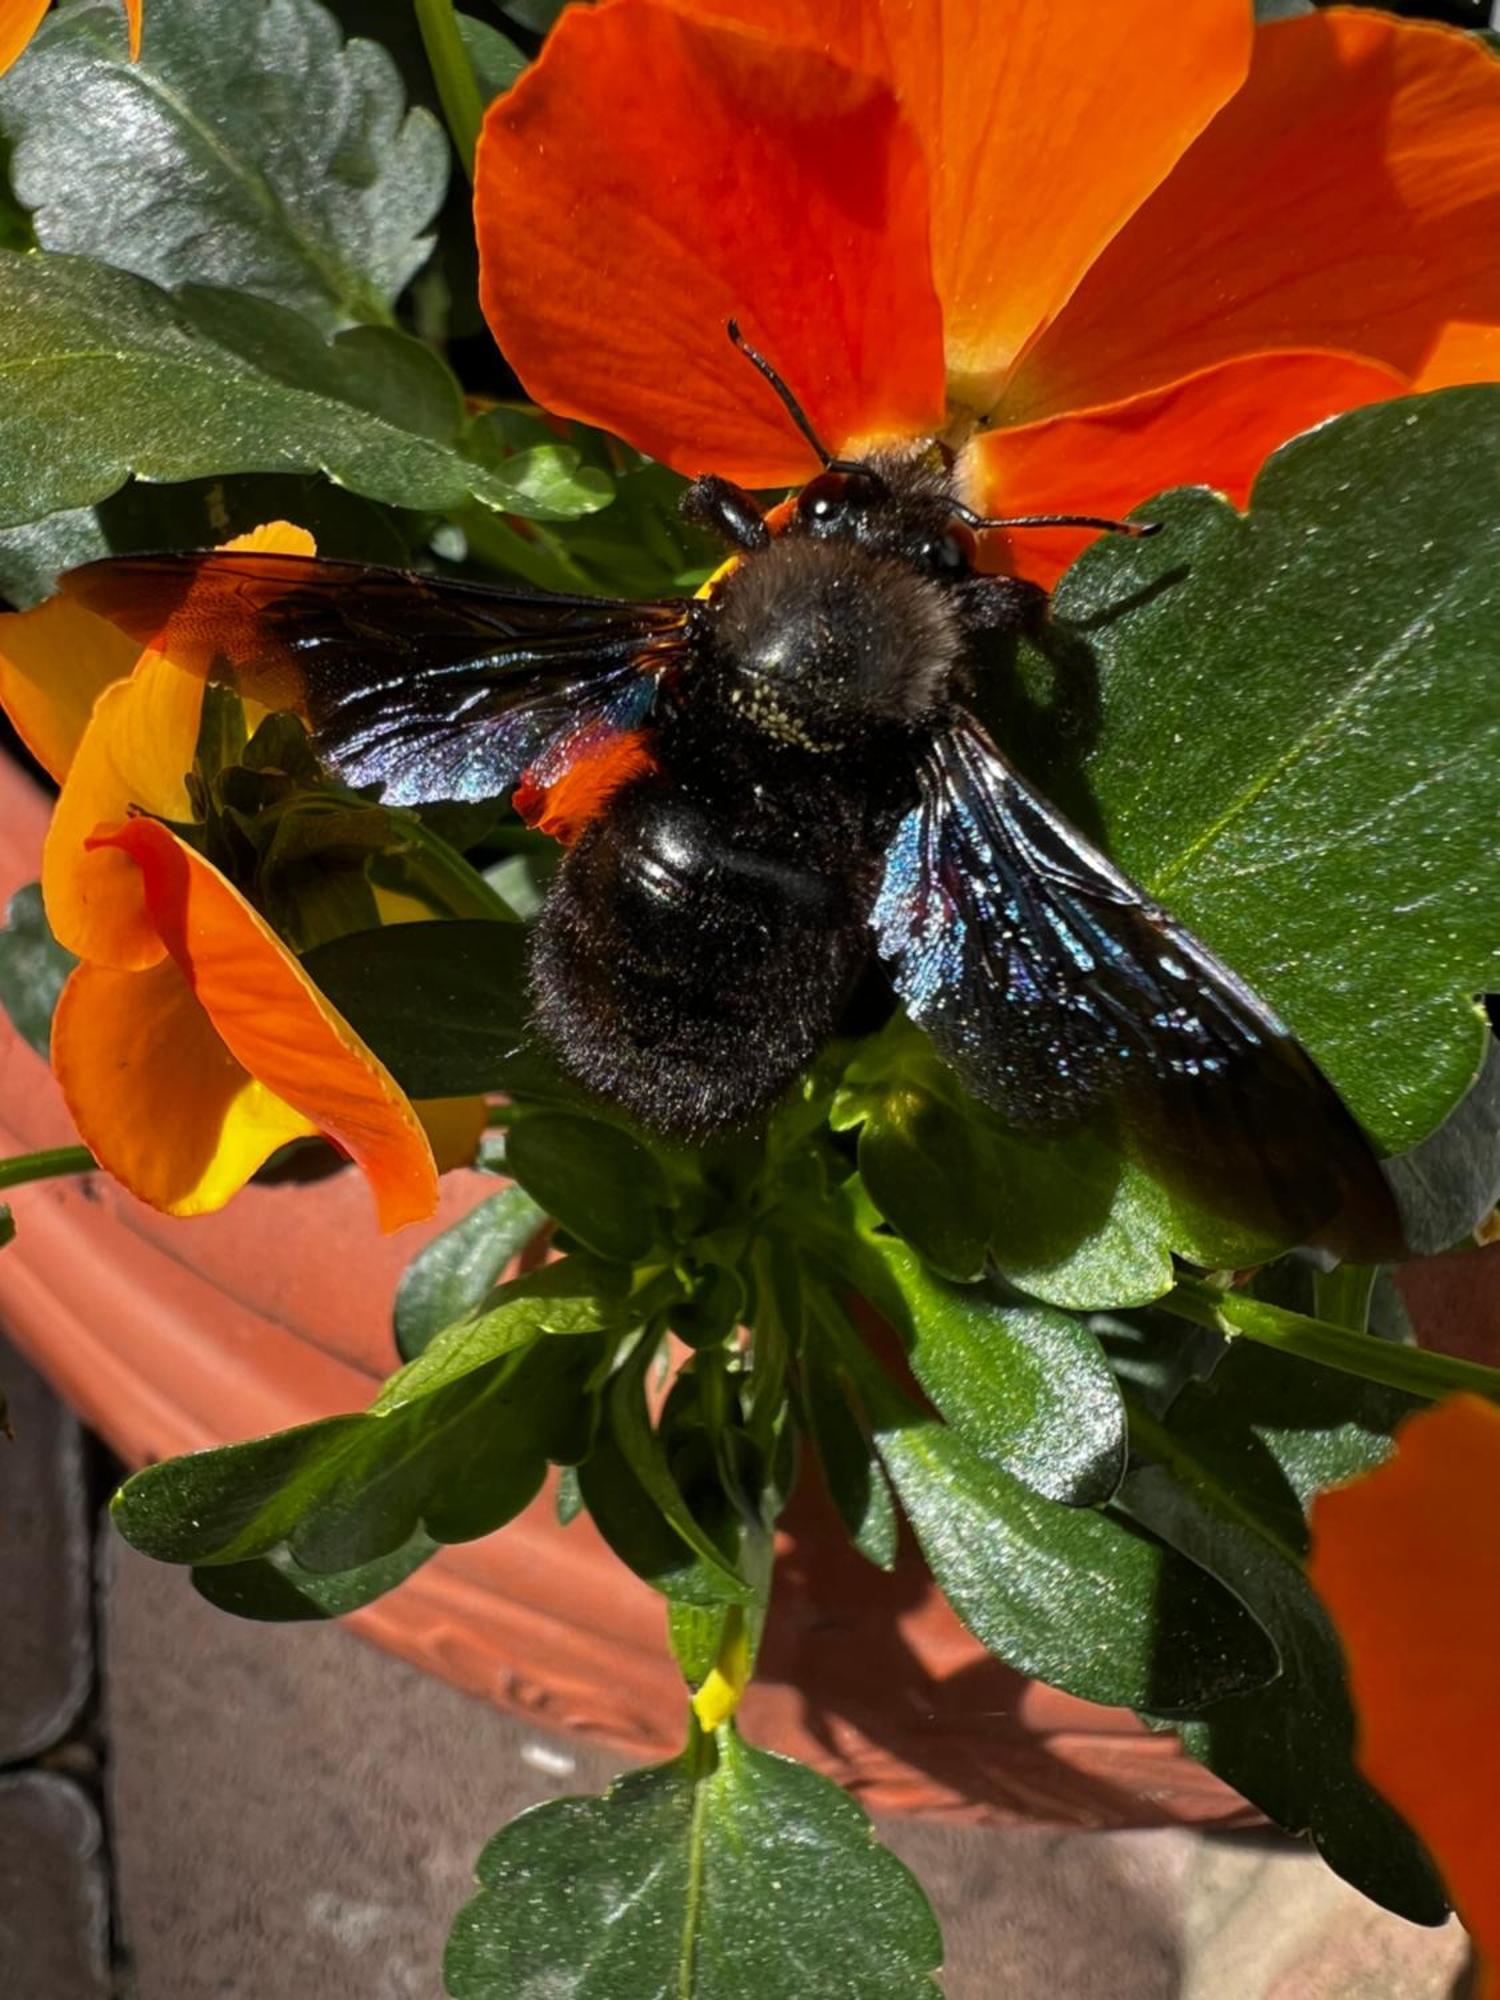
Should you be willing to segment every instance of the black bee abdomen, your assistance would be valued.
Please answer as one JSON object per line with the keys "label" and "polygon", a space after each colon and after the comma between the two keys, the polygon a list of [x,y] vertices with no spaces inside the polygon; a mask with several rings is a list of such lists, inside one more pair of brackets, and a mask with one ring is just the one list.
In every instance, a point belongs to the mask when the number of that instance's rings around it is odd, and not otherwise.
{"label": "black bee abdomen", "polygon": [[531,979],[537,1028],[568,1070],[587,1088],[622,1106],[647,1129],[694,1141],[753,1122],[769,1110],[826,1041],[870,954],[869,914],[878,878],[859,801],[824,792],[813,815],[770,810],[763,789],[701,797],[655,775],[628,786],[566,855],[532,940]]}

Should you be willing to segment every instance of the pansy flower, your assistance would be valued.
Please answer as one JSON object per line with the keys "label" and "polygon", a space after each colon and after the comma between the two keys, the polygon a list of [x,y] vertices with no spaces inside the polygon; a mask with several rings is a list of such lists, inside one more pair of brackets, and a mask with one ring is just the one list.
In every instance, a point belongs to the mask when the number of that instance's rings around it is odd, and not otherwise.
{"label": "pansy flower", "polygon": [[[43,854],[42,890],[54,935],[81,960],[60,995],[53,1026],[52,1063],[80,1135],[104,1167],[141,1199],[170,1214],[193,1215],[221,1207],[277,1149],[292,1140],[321,1134],[358,1164],[370,1181],[381,1226],[390,1230],[431,1214],[437,1200],[437,1164],[420,1116],[376,1056],[321,994],[261,914],[189,837],[196,806],[189,785],[204,707],[204,674],[172,657],[170,633],[147,651],[65,596],[32,611],[0,617],[0,701],[33,753],[61,785]],[[305,532],[278,523],[227,545],[290,554],[314,553]],[[244,700],[250,728],[263,712]]]}
{"label": "pansy flower", "polygon": [[[709,470],[758,488],[802,482],[817,464],[768,389],[724,337],[731,316],[781,374],[834,454],[937,435],[964,446],[965,498],[988,514],[1119,513],[1171,484],[1211,484],[1241,503],[1269,450],[1334,413],[1400,393],[1500,375],[1500,62],[1476,36],[1337,7],[1255,27],[1249,0],[1111,0],[606,0],[564,13],[537,62],[487,116],[475,173],[482,297],[491,328],[531,395],[553,412],[606,427],[689,475]],[[1019,533],[994,557],[1050,582],[1086,537]]]}
{"label": "pansy flower", "polygon": [[[48,10],[52,0],[0,0],[0,74],[9,69],[30,43]],[[140,58],[143,0],[123,0],[128,29],[131,60]]]}
{"label": "pansy flower", "polygon": [[1365,1775],[1406,1817],[1427,1845],[1487,1966],[1477,1997],[1500,1995],[1500,1814],[1500,1542],[1495,1529],[1495,1496],[1500,1490],[1500,1409],[1477,1396],[1461,1395],[1410,1418],[1398,1431],[1395,1455],[1366,1475],[1317,1497],[1313,1507],[1310,1576],[1340,1632],[1358,1724],[1357,1756]]}

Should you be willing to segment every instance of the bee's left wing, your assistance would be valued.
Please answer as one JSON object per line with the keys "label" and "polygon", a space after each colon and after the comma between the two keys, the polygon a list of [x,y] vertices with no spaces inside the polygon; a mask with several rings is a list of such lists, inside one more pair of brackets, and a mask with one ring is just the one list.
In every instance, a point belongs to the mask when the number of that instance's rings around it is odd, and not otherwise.
{"label": "bee's left wing", "polygon": [[353,786],[382,783],[388,804],[497,798],[510,790],[550,747],[575,734],[634,730],[646,720],[662,678],[689,660],[692,600],[643,602],[554,595],[312,557],[226,551],[107,559],[76,569],[60,581],[64,592],[146,644],[161,642],[181,662],[233,683],[270,707],[294,708],[308,721],[321,754]]}
{"label": "bee's left wing", "polygon": [[1026,784],[971,717],[963,714],[936,736],[920,766],[920,802],[904,819],[891,845],[873,923],[905,1005],[974,1095],[1019,1128],[1040,1131],[1076,1123],[1107,1104],[1151,1165],[1247,1227],[1298,1242],[1317,1241],[1372,1261],[1398,1253],[1401,1238],[1393,1200],[1367,1139],[1326,1080],[1280,1021],[1231,970],[1123,874]]}

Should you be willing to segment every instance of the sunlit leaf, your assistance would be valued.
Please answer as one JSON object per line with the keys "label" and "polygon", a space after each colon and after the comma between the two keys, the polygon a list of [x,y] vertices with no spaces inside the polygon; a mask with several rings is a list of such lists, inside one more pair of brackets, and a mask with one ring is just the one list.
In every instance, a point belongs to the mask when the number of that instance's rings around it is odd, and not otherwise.
{"label": "sunlit leaf", "polygon": [[523,1992],[576,2000],[872,2000],[932,2000],[942,1940],[916,1879],[876,1841],[867,1818],[837,1785],[791,1761],[749,1747],[727,1726],[668,1764],[630,1773],[597,1798],[560,1799],[525,1813],[491,1841],[478,1865],[481,1893],[460,1913],[444,1961],[447,1990],[456,2000],[512,2000]]}
{"label": "sunlit leaf", "polygon": [[425,109],[408,110],[394,63],[377,41],[345,40],[335,19],[315,0],[268,0],[216,9],[195,0],[149,0],[149,29],[139,61],[131,61],[119,29],[119,0],[77,0],[54,11],[28,50],[26,65],[0,81],[0,135],[11,144],[11,178],[42,249],[93,257],[169,287],[195,282],[242,289],[301,311],[326,331],[357,322],[391,322],[394,301],[431,251],[429,228],[444,194],[449,153],[437,121]]}

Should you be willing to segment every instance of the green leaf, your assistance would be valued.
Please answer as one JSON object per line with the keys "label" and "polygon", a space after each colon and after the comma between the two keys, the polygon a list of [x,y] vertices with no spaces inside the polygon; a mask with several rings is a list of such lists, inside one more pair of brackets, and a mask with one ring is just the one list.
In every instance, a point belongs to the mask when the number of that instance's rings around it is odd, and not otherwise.
{"label": "green leaf", "polygon": [[501,0],[501,11],[515,24],[538,35],[544,35],[551,29],[567,0]]}
{"label": "green leaf", "polygon": [[899,1528],[890,1486],[868,1433],[851,1406],[845,1378],[824,1342],[809,1338],[802,1354],[800,1418],[816,1449],[828,1491],[856,1549],[879,1568],[893,1568],[899,1545]]}
{"label": "green leaf", "polygon": [[[747,1593],[727,1582],[721,1557],[711,1562],[701,1558],[674,1527],[620,1445],[607,1402],[588,1455],[577,1469],[579,1493],[597,1530],[616,1556],[639,1577],[674,1603],[713,1609],[744,1600]],[[674,1507],[682,1505],[680,1493],[669,1500]]]}
{"label": "green leaf", "polygon": [[310,529],[322,554],[409,567],[425,539],[420,527],[316,475],[239,475],[162,485],[131,482],[97,506],[64,510],[0,532],[0,594],[22,610],[51,595],[61,572],[108,555],[213,546],[270,520],[285,519]]}
{"label": "green leaf", "polygon": [[308,1570],[335,1574],[367,1566],[403,1547],[420,1530],[439,1543],[474,1539],[501,1526],[536,1496],[550,1451],[576,1429],[576,1411],[600,1357],[599,1340],[539,1340],[525,1351],[512,1353],[386,1411],[331,1418],[259,1439],[167,1460],[128,1479],[112,1503],[116,1524],[131,1544],[162,1562],[236,1565],[284,1546]]}
{"label": "green leaf", "polygon": [[[392,1071],[405,1090],[415,1098],[454,1096],[546,1085],[553,1072],[543,1059],[527,1048],[529,1002],[525,981],[525,935],[519,925],[470,919],[393,926],[356,934],[319,946],[302,960],[306,972]],[[567,1093],[561,1082],[553,1082],[547,1094]]]}
{"label": "green leaf", "polygon": [[492,24],[459,13],[458,27],[482,97],[487,103],[513,85],[527,66],[527,56]]}
{"label": "green leaf", "polygon": [[478,1309],[505,1268],[536,1235],[547,1219],[545,1213],[520,1187],[510,1187],[484,1201],[426,1245],[410,1262],[399,1280],[394,1303],[394,1331],[399,1352],[406,1361],[417,1357],[439,1332]]}
{"label": "green leaf", "polygon": [[1408,1242],[1415,1256],[1434,1254],[1468,1240],[1500,1202],[1500,1043],[1491,1035],[1478,1079],[1447,1120],[1414,1148],[1390,1163],[1389,1169]]}
{"label": "green leaf", "polygon": [[572,1235],[600,1255],[628,1265],[643,1260],[661,1235],[659,1210],[669,1199],[661,1169],[650,1151],[617,1127],[582,1115],[538,1109],[515,1119],[507,1139],[507,1168],[528,1193]]}
{"label": "green leaf", "polygon": [[1199,1718],[1177,1725],[1185,1747],[1290,1832],[1309,1833],[1328,1864],[1367,1895],[1416,1922],[1439,1922],[1447,1910],[1441,1889],[1414,1835],[1359,1774],[1353,1762],[1354,1722],[1337,1635],[1303,1571],[1306,1508],[1314,1492],[1354,1476],[1387,1456],[1392,1428],[1418,1404],[1396,1392],[1246,1344],[1234,1345],[1209,1380],[1186,1387],[1163,1423],[1131,1411],[1136,1448],[1156,1463],[1142,1464],[1128,1477],[1121,1499],[1134,1517],[1224,1581],[1250,1608],[1278,1645],[1283,1673],[1268,1686],[1207,1707]]}
{"label": "green leaf", "polygon": [[1247,518],[1207,493],[1177,493],[1149,510],[1164,526],[1156,538],[1085,556],[1059,587],[1055,613],[1088,648],[1099,721],[1082,773],[1112,856],[1233,966],[1290,1024],[1382,1147],[1395,1151],[1430,1133],[1474,1080],[1485,1052],[1485,1026],[1471,996],[1500,984],[1500,949],[1489,825],[1500,750],[1500,629],[1494,617],[1494,572],[1500,549],[1500,390],[1482,386],[1386,403],[1351,413],[1284,447],[1259,476]]}
{"label": "green leaf", "polygon": [[624,1274],[600,1266],[592,1259],[577,1253],[510,1280],[490,1295],[483,1309],[434,1333],[418,1355],[386,1381],[370,1410],[382,1416],[461,1379],[542,1335],[566,1338],[612,1331],[620,1335],[641,1320],[640,1304],[626,1295]]}
{"label": "green leaf", "polygon": [[354,322],[391,322],[395,301],[433,248],[428,233],[447,184],[448,149],[438,124],[426,110],[408,110],[395,64],[375,41],[345,40],[336,20],[314,0],[271,0],[214,9],[196,0],[153,0],[140,62],[131,63],[116,0],[78,0],[52,14],[28,49],[26,67],[0,82],[0,133],[13,144],[12,179],[42,249],[93,257],[168,287],[195,281],[250,292],[302,312],[328,332]]}
{"label": "green leaf", "polygon": [[38,884],[32,883],[16,891],[7,908],[4,928],[0,930],[0,1002],[15,1029],[44,1058],[49,1053],[52,1015],[63,984],[78,961],[52,937]]}
{"label": "green leaf", "polygon": [[[465,455],[465,417],[457,383],[430,349],[391,328],[356,327],[328,342],[312,323],[287,309],[243,294],[195,287],[172,295],[145,280],[80,257],[0,253],[0,527],[95,502],[118,489],[130,475],[161,482],[236,472],[322,472],[368,498],[443,513],[473,499],[485,507],[523,515],[551,512],[531,496],[527,454],[495,467]],[[599,504],[596,494],[578,491],[569,510],[584,511]]]}
{"label": "green leaf", "polygon": [[1119,1516],[1046,1500],[983,1458],[958,1433],[925,1416],[896,1391],[857,1340],[847,1337],[842,1352],[868,1410],[880,1456],[938,1585],[966,1626],[991,1651],[1019,1670],[1092,1701],[1179,1713],[1268,1681],[1278,1668],[1275,1651],[1262,1628],[1234,1595],[1199,1567]]}
{"label": "green leaf", "polygon": [[448,1943],[444,1978],[452,2000],[512,2000],[524,1993],[560,2000],[856,2000],[933,2000],[942,1941],[929,1906],[911,1873],[876,1842],[865,1814],[834,1783],[788,1760],[750,1748],[728,1726],[668,1764],[628,1774],[599,1797],[557,1800],[522,1815],[488,1844],[478,1866],[481,1893],[461,1912]]}
{"label": "green leaf", "polygon": [[1046,1141],[1016,1133],[966,1095],[920,1033],[902,1017],[861,1049],[836,1098],[830,1120],[836,1130],[860,1126],[859,1163],[866,1192],[892,1227],[947,1277],[974,1278],[985,1268],[979,1241],[1004,1277],[1033,1296],[1065,1308],[1088,1309],[1147,1302],[1169,1288],[1174,1275],[1165,1223],[1167,1197],[1101,1136],[1089,1130]]}
{"label": "green leaf", "polygon": [[[14,1241],[17,1233],[13,1213],[8,1204],[0,1204],[0,1249],[4,1248]],[[4,1429],[4,1398],[0,1395],[0,1430]]]}
{"label": "green leaf", "polygon": [[419,1531],[401,1548],[356,1568],[331,1574],[310,1571],[297,1564],[285,1548],[241,1563],[193,1568],[190,1575],[194,1587],[208,1602],[233,1615],[262,1622],[305,1622],[343,1616],[375,1600],[401,1584],[435,1553],[438,1545]]}
{"label": "green leaf", "polygon": [[[714,1533],[690,1506],[675,1475],[658,1430],[653,1427],[644,1392],[645,1375],[656,1350],[648,1337],[615,1376],[606,1393],[605,1409],[610,1435],[631,1474],[660,1518],[695,1559],[690,1573],[682,1572],[671,1585],[654,1577],[657,1586],[687,1602],[747,1601],[754,1591]],[[598,1490],[598,1468],[591,1457],[582,1470],[585,1496],[591,1507]],[[725,1540],[739,1537],[728,1524],[729,1507],[723,1495],[715,1490],[724,1519],[712,1525]]]}
{"label": "green leaf", "polygon": [[1110,1498],[1125,1469],[1126,1428],[1123,1401],[1097,1338],[1081,1321],[1052,1307],[1022,1300],[1006,1300],[990,1286],[953,1286],[927,1271],[910,1249],[888,1236],[870,1239],[894,1278],[904,1304],[910,1364],[920,1384],[950,1426],[983,1457],[1046,1498],[1074,1506],[1091,1506]]}

